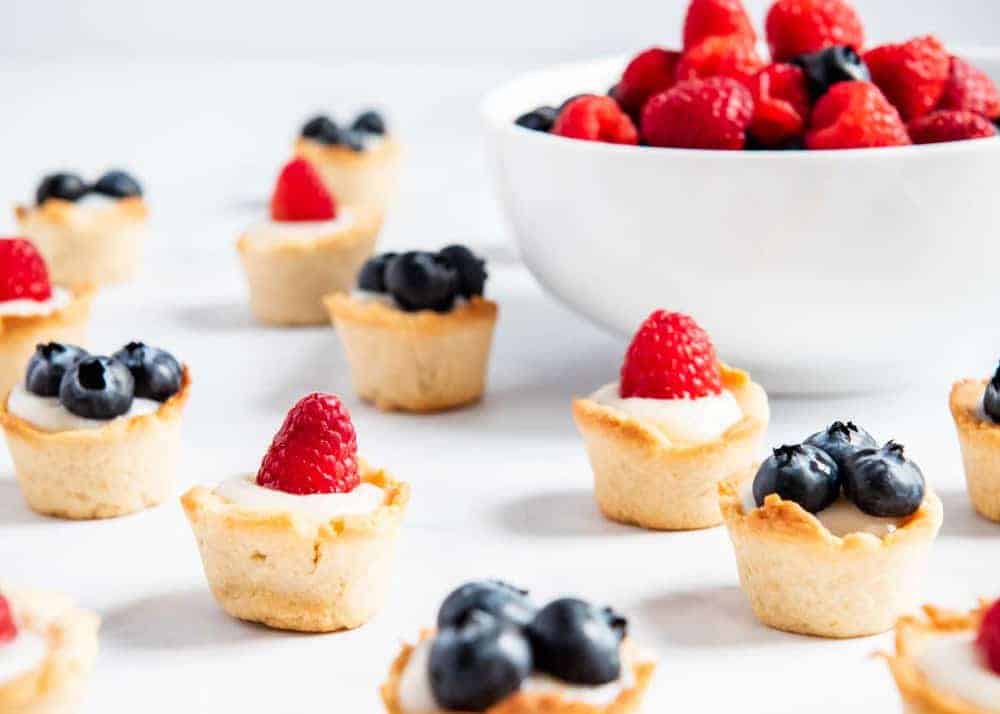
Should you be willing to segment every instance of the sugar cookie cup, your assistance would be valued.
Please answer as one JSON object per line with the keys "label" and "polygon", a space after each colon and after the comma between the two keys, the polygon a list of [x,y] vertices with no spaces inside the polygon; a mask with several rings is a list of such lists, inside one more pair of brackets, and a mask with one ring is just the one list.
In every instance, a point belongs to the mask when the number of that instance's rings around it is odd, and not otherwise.
{"label": "sugar cookie cup", "polygon": [[386,210],[396,190],[401,152],[401,144],[390,135],[371,142],[361,152],[342,144],[326,144],[307,137],[299,137],[294,144],[294,156],[306,159],[316,168],[328,190],[346,205],[369,205],[381,213]]}
{"label": "sugar cookie cup", "polygon": [[977,512],[994,522],[1000,522],[1000,426],[982,412],[983,395],[989,380],[964,379],[954,383],[950,394],[949,406],[956,426],[970,498]]}

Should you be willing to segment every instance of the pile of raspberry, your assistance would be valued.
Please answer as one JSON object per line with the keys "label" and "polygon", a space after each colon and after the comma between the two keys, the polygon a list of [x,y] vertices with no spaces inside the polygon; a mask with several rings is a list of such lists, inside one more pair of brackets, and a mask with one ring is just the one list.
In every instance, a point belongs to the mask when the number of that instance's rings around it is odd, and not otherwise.
{"label": "pile of raspberry", "polygon": [[765,26],[770,62],[759,53],[757,35],[741,0],[691,0],[685,20],[682,51],[653,46],[631,59],[619,80],[605,96],[589,94],[573,96],[557,108],[544,106],[520,116],[515,123],[527,128],[583,140],[664,147],[727,150],[850,149],[947,142],[996,136],[1000,119],[1000,92],[987,74],[952,53],[932,35],[865,49],[863,24],[854,8],[844,0],[777,0],[767,14]]}

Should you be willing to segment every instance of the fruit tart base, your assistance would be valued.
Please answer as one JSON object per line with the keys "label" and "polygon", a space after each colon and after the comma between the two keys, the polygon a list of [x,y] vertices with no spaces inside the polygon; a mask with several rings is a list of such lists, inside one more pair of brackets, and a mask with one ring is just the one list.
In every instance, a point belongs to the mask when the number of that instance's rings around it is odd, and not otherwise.
{"label": "fruit tart base", "polygon": [[984,392],[989,380],[966,379],[956,383],[951,390],[949,405],[957,430],[963,461],[969,495],[976,510],[985,517],[993,521],[1000,522],[1000,424],[995,423],[983,413],[981,408]]}
{"label": "fruit tart base", "polygon": [[345,145],[329,145],[307,138],[300,137],[294,146],[295,155],[310,162],[318,172],[327,188],[338,200],[349,206],[369,205],[380,211],[384,211],[396,190],[401,147],[397,141],[389,137],[383,137],[371,146],[359,152]]}

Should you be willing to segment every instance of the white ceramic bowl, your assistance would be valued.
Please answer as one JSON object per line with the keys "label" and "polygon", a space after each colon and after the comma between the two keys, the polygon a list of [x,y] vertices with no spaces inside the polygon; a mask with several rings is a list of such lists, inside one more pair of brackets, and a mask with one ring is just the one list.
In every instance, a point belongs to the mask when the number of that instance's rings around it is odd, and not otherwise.
{"label": "white ceramic bowl", "polygon": [[[692,313],[711,333],[724,360],[754,371],[772,391],[809,393],[852,391],[894,386],[946,363],[958,350],[997,349],[1000,319],[1000,139],[887,149],[811,152],[722,152],[618,146],[567,139],[516,127],[512,120],[524,111],[582,91],[604,92],[621,72],[623,57],[553,68],[524,75],[487,95],[482,108],[494,157],[497,190],[527,266],[546,289],[576,312],[622,335],[630,335],[650,310],[661,307]],[[965,55],[998,76],[1000,54]]]}

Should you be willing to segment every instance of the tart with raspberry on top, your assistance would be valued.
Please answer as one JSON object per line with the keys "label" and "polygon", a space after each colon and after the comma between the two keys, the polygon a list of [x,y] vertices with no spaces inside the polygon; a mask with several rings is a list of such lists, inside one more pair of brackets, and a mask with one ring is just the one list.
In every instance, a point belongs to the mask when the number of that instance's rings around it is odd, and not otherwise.
{"label": "tart with raspberry on top", "polygon": [[948,404],[956,426],[965,471],[968,493],[976,511],[986,518],[1000,523],[1000,365],[991,379],[964,379],[953,384]]}
{"label": "tart with raspberry on top", "polygon": [[328,632],[359,627],[376,615],[386,596],[399,532],[409,497],[409,486],[392,478],[386,471],[372,467],[358,456],[355,430],[346,407],[334,394],[313,393],[301,399],[288,413],[256,473],[237,475],[212,488],[197,486],[180,499],[194,533],[211,590],[221,607],[233,617],[261,623],[277,629],[307,632]]}
{"label": "tart with raspberry on top", "polygon": [[315,168],[302,158],[285,164],[280,174],[270,203],[270,218],[247,229],[239,238],[237,247],[247,278],[252,313],[259,322],[272,325],[312,325],[325,323],[327,319],[322,297],[331,292],[351,289],[360,268],[372,252],[382,223],[381,213],[378,209],[362,204],[342,206],[325,186]]}
{"label": "tart with raspberry on top", "polygon": [[722,522],[716,491],[719,483],[726,479],[743,479],[751,477],[755,454],[769,421],[769,407],[765,390],[750,379],[749,375],[720,362],[709,336],[690,316],[658,309],[643,322],[628,348],[618,381],[609,383],[588,397],[573,401],[573,417],[583,437],[593,471],[597,504],[606,517],[624,523],[658,530],[689,530],[716,526]]}

